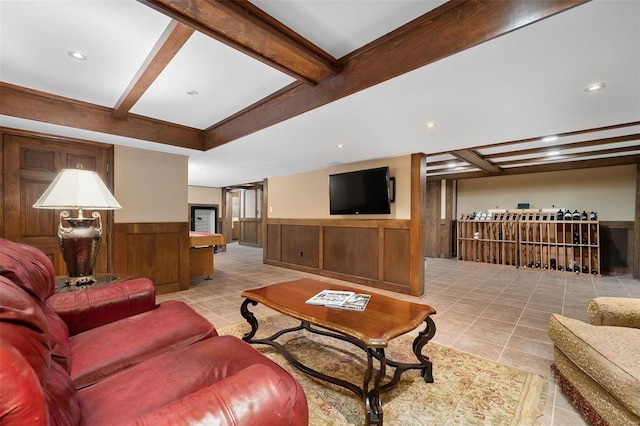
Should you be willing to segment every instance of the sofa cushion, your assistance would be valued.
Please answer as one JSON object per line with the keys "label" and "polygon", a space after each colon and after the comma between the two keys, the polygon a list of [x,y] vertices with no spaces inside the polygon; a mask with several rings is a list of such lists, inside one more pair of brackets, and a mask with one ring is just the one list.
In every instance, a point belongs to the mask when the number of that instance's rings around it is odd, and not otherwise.
{"label": "sofa cushion", "polygon": [[561,350],[573,363],[620,401],[627,409],[636,415],[640,415],[640,354],[640,330],[635,328],[604,326],[596,326],[556,314],[552,314],[549,325],[549,335],[557,348]]}
{"label": "sofa cushion", "polygon": [[591,323],[595,325],[618,326],[640,328],[640,299],[617,297],[599,297],[589,301],[587,308],[587,313]]}
{"label": "sofa cushion", "polygon": [[[128,370],[123,371],[89,387],[79,390],[80,403],[83,423],[92,426],[119,424],[131,421],[159,409],[165,405],[212,385],[254,364],[261,364],[271,367],[280,377],[288,392],[288,397],[295,404],[290,408],[294,418],[307,418],[307,407],[304,393],[295,379],[286,371],[246,343],[232,336],[219,336],[155,357]],[[253,376],[254,381],[246,386],[260,386],[259,378]],[[149,398],[140,397],[144,395],[153,395]]]}
{"label": "sofa cushion", "polygon": [[175,301],[166,301],[153,310],[98,327],[70,337],[72,357],[71,376],[77,389],[92,385],[120,371],[131,367],[149,358],[196,342],[217,335],[213,325],[183,302]]}
{"label": "sofa cushion", "polygon": [[[292,402],[284,383],[278,374],[271,368],[261,364],[254,364],[210,386],[200,390],[135,420],[135,426],[220,425],[292,425],[301,426],[301,419],[293,417]],[[259,386],[252,386],[256,381],[256,377],[260,377]]]}
{"label": "sofa cushion", "polygon": [[68,374],[60,364],[52,362],[44,389],[45,398],[49,414],[49,426],[59,425],[63,426],[80,424],[80,411],[78,395]]}
{"label": "sofa cushion", "polygon": [[0,239],[0,275],[4,276],[19,286],[38,299],[41,304],[55,291],[55,274],[53,266],[49,258],[41,251],[33,247],[3,239]]}
{"label": "sofa cushion", "polygon": [[[28,364],[30,369],[40,383],[40,387],[33,397],[37,404],[38,395],[43,393],[48,411],[48,422],[52,425],[63,425],[76,424],[79,420],[79,410],[77,394],[66,369],[68,364],[64,349],[64,342],[56,343],[56,338],[52,336],[46,316],[36,299],[22,288],[10,281],[6,277],[0,276],[0,327],[3,343],[16,349]],[[2,365],[2,378],[4,384],[5,374],[11,374],[9,370],[5,371],[6,365]],[[55,358],[51,346],[56,348]],[[64,328],[60,331],[64,337]],[[56,324],[55,315],[52,323]],[[6,393],[4,387],[1,393]]]}
{"label": "sofa cushion", "polygon": [[0,400],[0,421],[4,424],[43,426],[48,426],[48,414],[43,391],[38,377],[25,358],[12,344],[0,337],[0,381],[1,385]]}
{"label": "sofa cushion", "polygon": [[5,277],[0,275],[0,326],[2,338],[14,347],[21,353],[35,373],[42,386],[45,384],[50,364],[50,357],[48,328],[46,319],[42,311],[34,299],[24,290]]}

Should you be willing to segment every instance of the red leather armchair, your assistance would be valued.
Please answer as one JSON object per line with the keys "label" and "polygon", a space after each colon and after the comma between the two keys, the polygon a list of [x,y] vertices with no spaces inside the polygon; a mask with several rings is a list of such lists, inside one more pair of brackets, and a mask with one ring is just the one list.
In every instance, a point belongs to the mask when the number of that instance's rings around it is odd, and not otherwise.
{"label": "red leather armchair", "polygon": [[55,278],[51,262],[43,253],[31,247],[0,239],[0,390],[0,423],[4,425],[110,425],[118,424],[173,425],[198,423],[229,425],[306,425],[308,421],[306,398],[298,382],[287,372],[241,340],[231,336],[218,336],[214,326],[182,302],[165,302],[156,306],[154,285],[148,279],[139,279],[83,291],[54,294]]}

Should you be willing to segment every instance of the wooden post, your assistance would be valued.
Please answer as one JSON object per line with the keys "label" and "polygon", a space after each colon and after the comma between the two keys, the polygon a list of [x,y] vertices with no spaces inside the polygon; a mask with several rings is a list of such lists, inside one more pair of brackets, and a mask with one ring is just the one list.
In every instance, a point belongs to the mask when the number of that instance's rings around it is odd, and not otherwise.
{"label": "wooden post", "polygon": [[637,175],[636,182],[636,196],[635,219],[635,226],[634,233],[635,237],[633,267],[633,275],[635,279],[640,279],[640,162],[636,164],[636,171]]}
{"label": "wooden post", "polygon": [[426,156],[420,153],[411,155],[411,210],[410,251],[410,294],[414,296],[420,296],[424,294],[425,263],[426,219]]}

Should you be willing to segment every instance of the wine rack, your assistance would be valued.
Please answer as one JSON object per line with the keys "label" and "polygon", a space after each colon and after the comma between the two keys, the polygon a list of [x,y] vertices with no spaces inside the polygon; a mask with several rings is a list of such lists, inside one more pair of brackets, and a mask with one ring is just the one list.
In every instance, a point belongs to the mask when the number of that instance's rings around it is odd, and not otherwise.
{"label": "wine rack", "polygon": [[522,216],[518,224],[519,232],[519,256],[521,266],[552,270],[595,274],[600,275],[599,221],[595,220],[585,220],[573,221],[557,220],[556,214],[537,213]]}
{"label": "wine rack", "polygon": [[555,213],[512,213],[494,213],[490,218],[476,219],[473,215],[463,214],[457,225],[457,250],[459,260],[550,270],[593,274],[600,275],[600,233],[598,220],[558,220]]}
{"label": "wine rack", "polygon": [[458,258],[464,260],[505,265],[517,266],[518,262],[517,256],[518,232],[517,224],[520,214],[516,213],[500,213],[492,215],[490,220],[481,220],[471,219],[469,214],[463,215],[457,226]]}

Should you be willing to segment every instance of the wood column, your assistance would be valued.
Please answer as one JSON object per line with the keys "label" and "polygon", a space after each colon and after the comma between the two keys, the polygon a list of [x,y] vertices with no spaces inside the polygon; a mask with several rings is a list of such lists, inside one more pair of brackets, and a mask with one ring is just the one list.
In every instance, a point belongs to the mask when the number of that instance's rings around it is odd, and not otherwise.
{"label": "wood column", "polygon": [[420,153],[411,155],[411,221],[410,230],[410,294],[414,296],[420,296],[424,294],[425,265],[426,221],[426,156]]}
{"label": "wood column", "polygon": [[638,279],[640,279],[640,163],[636,163],[636,171],[637,175],[636,182],[636,202],[635,211],[634,248],[633,271],[633,276]]}

